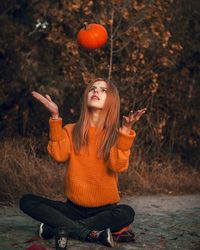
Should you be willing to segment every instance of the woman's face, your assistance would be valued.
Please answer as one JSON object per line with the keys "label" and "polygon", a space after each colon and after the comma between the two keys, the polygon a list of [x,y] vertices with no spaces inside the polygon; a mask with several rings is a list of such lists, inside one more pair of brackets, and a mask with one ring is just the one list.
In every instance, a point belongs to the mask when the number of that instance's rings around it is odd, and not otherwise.
{"label": "woman's face", "polygon": [[88,95],[88,106],[91,108],[98,109],[102,109],[104,106],[107,95],[108,87],[106,82],[102,80],[99,80],[94,83],[89,90]]}

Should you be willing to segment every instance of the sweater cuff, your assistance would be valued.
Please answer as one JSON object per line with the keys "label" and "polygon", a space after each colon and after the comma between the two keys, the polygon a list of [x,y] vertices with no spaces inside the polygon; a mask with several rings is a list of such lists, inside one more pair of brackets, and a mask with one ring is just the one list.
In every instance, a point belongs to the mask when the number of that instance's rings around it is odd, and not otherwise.
{"label": "sweater cuff", "polygon": [[125,150],[129,150],[131,147],[134,140],[136,136],[136,134],[134,130],[131,130],[129,135],[127,134],[122,133],[119,129],[118,136],[116,142],[116,146],[117,148],[125,151]]}
{"label": "sweater cuff", "polygon": [[50,128],[50,134],[49,134],[51,142],[52,141],[58,141],[62,139],[63,138],[62,123],[62,118],[54,119],[50,118],[49,122]]}

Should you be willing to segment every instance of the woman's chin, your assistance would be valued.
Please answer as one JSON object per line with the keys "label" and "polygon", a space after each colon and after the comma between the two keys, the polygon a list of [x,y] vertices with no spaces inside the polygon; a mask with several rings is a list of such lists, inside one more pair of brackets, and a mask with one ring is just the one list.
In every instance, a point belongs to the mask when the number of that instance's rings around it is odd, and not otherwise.
{"label": "woman's chin", "polygon": [[100,110],[98,111],[102,110],[102,107],[97,105],[88,105],[89,109],[95,111]]}

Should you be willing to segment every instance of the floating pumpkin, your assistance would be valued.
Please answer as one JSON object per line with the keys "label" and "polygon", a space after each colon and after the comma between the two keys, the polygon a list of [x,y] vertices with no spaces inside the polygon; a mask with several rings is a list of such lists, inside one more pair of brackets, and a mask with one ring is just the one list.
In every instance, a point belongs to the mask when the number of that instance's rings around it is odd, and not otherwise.
{"label": "floating pumpkin", "polygon": [[89,50],[92,50],[97,49],[103,46],[106,42],[108,38],[108,35],[106,30],[102,25],[94,23],[89,24],[85,23],[84,22],[84,26],[79,32],[77,38],[79,44],[83,47]]}

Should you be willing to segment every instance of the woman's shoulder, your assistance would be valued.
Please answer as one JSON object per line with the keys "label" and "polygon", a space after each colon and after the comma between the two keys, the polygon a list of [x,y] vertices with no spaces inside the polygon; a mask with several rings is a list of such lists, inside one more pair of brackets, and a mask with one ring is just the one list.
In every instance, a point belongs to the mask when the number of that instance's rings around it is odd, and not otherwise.
{"label": "woman's shoulder", "polygon": [[73,127],[74,127],[75,123],[68,123],[70,124],[66,124],[64,127],[64,129],[66,129],[68,131],[72,131]]}

